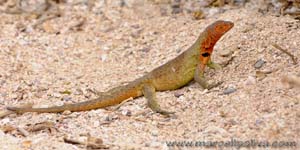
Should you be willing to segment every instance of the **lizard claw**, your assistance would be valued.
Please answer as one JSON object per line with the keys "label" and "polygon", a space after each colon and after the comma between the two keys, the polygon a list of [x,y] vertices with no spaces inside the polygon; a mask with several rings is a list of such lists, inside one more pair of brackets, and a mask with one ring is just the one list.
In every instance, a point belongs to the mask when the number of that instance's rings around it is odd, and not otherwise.
{"label": "lizard claw", "polygon": [[206,65],[210,68],[213,69],[218,70],[222,69],[222,66],[219,64],[211,61]]}
{"label": "lizard claw", "polygon": [[224,82],[222,81],[218,81],[220,82],[210,84],[206,86],[206,89],[210,90],[211,89],[220,85]]}
{"label": "lizard claw", "polygon": [[160,113],[160,114],[168,116],[175,113],[175,112],[166,111],[161,109],[157,110],[155,110],[156,113]]}

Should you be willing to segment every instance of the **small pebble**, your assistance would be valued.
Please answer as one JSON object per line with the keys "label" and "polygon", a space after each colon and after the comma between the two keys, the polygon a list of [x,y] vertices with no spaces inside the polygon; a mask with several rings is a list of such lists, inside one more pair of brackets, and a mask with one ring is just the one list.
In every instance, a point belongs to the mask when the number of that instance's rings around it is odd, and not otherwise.
{"label": "small pebble", "polygon": [[236,89],[232,87],[230,87],[226,89],[223,91],[223,94],[227,95],[232,93],[236,91]]}
{"label": "small pebble", "polygon": [[256,78],[260,81],[268,76],[267,75],[267,74],[261,71],[256,71]]}
{"label": "small pebble", "polygon": [[139,38],[142,31],[143,30],[135,30],[137,31],[133,31],[131,34],[132,37],[135,38]]}
{"label": "small pebble", "polygon": [[93,126],[95,127],[99,127],[100,126],[100,122],[97,120],[93,122]]}
{"label": "small pebble", "polygon": [[263,121],[262,119],[258,119],[255,121],[255,125],[259,126],[260,125],[264,122]]}
{"label": "small pebble", "polygon": [[179,5],[176,5],[176,4],[172,6],[172,14],[178,14],[182,12],[182,10]]}
{"label": "small pebble", "polygon": [[3,124],[6,124],[10,122],[10,118],[5,118],[1,120],[2,125]]}
{"label": "small pebble", "polygon": [[174,92],[174,96],[178,98],[183,95],[184,95],[184,92],[182,90],[178,90]]}
{"label": "small pebble", "polygon": [[9,95],[5,92],[1,93],[0,92],[0,96],[4,98],[5,97]]}
{"label": "small pebble", "polygon": [[232,53],[232,51],[228,49],[222,49],[220,52],[220,56],[225,57],[227,57],[231,55]]}
{"label": "small pebble", "polygon": [[205,15],[203,11],[201,10],[197,10],[199,11],[194,11],[193,14],[193,18],[196,20],[204,19],[205,17]]}
{"label": "small pebble", "polygon": [[[160,143],[162,142],[155,141],[151,141],[149,145],[150,149],[152,148],[153,150],[153,148],[156,149],[161,149],[162,144]],[[168,148],[167,147],[167,149],[168,149]]]}
{"label": "small pebble", "polygon": [[173,8],[172,13],[173,14],[178,14],[182,12],[182,9],[178,8]]}
{"label": "small pebble", "polygon": [[152,130],[151,132],[152,136],[158,136],[159,133],[158,130]]}
{"label": "small pebble", "polygon": [[252,76],[248,76],[247,80],[245,81],[245,85],[254,85],[256,82],[256,78]]}
{"label": "small pebble", "polygon": [[103,54],[100,56],[100,60],[103,62],[106,61],[107,57],[107,54]]}
{"label": "small pebble", "polygon": [[13,92],[10,96],[11,99],[17,99],[18,98],[18,94],[14,93]]}
{"label": "small pebble", "polygon": [[131,116],[132,115],[131,111],[127,110],[123,110],[122,113],[123,115],[127,116]]}
{"label": "small pebble", "polygon": [[146,52],[146,53],[150,51],[150,48],[148,47],[144,47],[146,48],[143,48],[139,51],[145,52]]}
{"label": "small pebble", "polygon": [[257,69],[259,69],[267,62],[261,59],[260,59],[257,61],[256,62],[254,65],[254,67]]}
{"label": "small pebble", "polygon": [[135,24],[130,26],[135,29],[141,28],[140,27],[140,25],[139,24]]}
{"label": "small pebble", "polygon": [[66,96],[64,96],[63,99],[63,101],[71,101],[72,99],[72,97]]}
{"label": "small pebble", "polygon": [[55,92],[51,94],[53,95],[52,96],[56,98],[60,98],[62,95],[59,93]]}
{"label": "small pebble", "polygon": [[[5,80],[0,80],[0,86],[2,86],[7,82]],[[1,78],[1,74],[0,76]]]}
{"label": "small pebble", "polygon": [[104,122],[105,121],[112,121],[113,120],[112,116],[109,115],[105,116]]}
{"label": "small pebble", "polygon": [[74,95],[83,95],[83,91],[82,90],[78,88],[78,89],[75,90]]}
{"label": "small pebble", "polygon": [[70,110],[66,110],[61,114],[64,115],[70,115],[72,112]]}

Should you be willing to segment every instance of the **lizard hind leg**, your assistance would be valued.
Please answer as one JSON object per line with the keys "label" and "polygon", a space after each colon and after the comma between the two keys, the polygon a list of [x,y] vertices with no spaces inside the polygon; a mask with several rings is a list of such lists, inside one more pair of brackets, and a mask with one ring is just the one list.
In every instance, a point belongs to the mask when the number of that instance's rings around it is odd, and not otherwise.
{"label": "lizard hind leg", "polygon": [[161,109],[160,106],[157,101],[155,92],[155,88],[150,84],[145,84],[143,87],[142,91],[144,96],[145,96],[147,100],[147,104],[149,108],[150,107],[152,111],[159,113],[163,115],[167,115],[172,114],[175,112],[171,112]]}

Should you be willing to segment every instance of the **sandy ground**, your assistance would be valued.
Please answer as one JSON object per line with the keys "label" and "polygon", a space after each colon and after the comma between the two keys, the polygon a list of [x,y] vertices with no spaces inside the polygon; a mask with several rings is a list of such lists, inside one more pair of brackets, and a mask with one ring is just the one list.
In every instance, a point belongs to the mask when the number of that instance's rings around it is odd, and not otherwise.
{"label": "sandy ground", "polygon": [[[282,80],[294,76],[300,76],[299,60],[300,56],[300,22],[292,17],[273,14],[262,14],[248,5],[243,8],[228,7],[224,12],[202,20],[193,20],[190,14],[162,15],[157,5],[147,4],[132,8],[103,8],[105,13],[98,13],[94,11],[87,11],[85,7],[80,5],[66,9],[64,16],[47,21],[34,29],[29,27],[26,32],[21,32],[20,28],[34,22],[25,15],[0,14],[0,109],[4,110],[5,106],[20,105],[33,102],[34,107],[45,107],[88,100],[97,96],[92,91],[104,91],[135,79],[170,60],[178,55],[190,46],[205,27],[216,20],[228,20],[235,23],[234,28],[229,32],[217,43],[213,56],[214,62],[223,63],[233,57],[229,64],[221,70],[207,70],[206,77],[211,81],[225,81],[222,85],[209,91],[201,89],[199,85],[193,82],[179,90],[162,92],[156,94],[163,108],[177,112],[172,117],[166,117],[152,112],[146,105],[146,99],[142,97],[126,103],[119,107],[113,107],[83,112],[56,114],[48,114],[26,113],[22,115],[12,114],[0,120],[0,149],[44,149],[66,149],[70,150],[87,149],[86,145],[71,144],[63,140],[64,137],[81,141],[86,141],[87,137],[94,137],[103,140],[103,145],[111,149],[174,149],[175,147],[168,147],[165,141],[227,141],[233,139],[244,141],[254,139],[258,141],[296,141],[299,149],[300,88],[287,86]],[[295,65],[289,56],[272,46],[272,43],[276,43],[299,59]],[[74,24],[82,19],[82,23],[73,30]],[[296,149],[298,148],[286,145],[285,149]],[[187,149],[192,147],[176,147],[179,149]],[[44,124],[41,128],[35,129],[40,124]],[[229,94],[223,94],[229,91],[234,92]],[[225,57],[220,55],[230,55]]]}

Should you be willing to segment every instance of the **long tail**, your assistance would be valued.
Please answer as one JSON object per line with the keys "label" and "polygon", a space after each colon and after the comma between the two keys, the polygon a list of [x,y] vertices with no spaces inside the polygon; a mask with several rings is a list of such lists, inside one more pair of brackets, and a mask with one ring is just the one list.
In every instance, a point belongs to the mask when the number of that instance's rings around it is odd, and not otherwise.
{"label": "long tail", "polygon": [[88,101],[71,104],[67,104],[60,106],[56,106],[45,108],[31,108],[13,107],[7,107],[8,110],[13,111],[17,113],[33,112],[46,113],[51,113],[62,112],[66,110],[73,111],[84,111],[89,110],[106,107],[109,106],[116,104],[117,104],[117,102],[113,100],[102,100],[99,98],[96,99]]}
{"label": "long tail", "polygon": [[17,113],[33,112],[46,113],[51,113],[62,112],[66,110],[73,111],[85,111],[94,109],[101,108],[118,104],[127,99],[131,97],[133,98],[138,97],[142,95],[142,93],[138,87],[134,84],[131,84],[124,86],[113,89],[107,92],[109,93],[109,94],[101,96],[98,98],[92,100],[71,104],[67,104],[60,106],[55,106],[47,108],[32,108],[12,107],[7,107],[8,110],[13,111]]}

